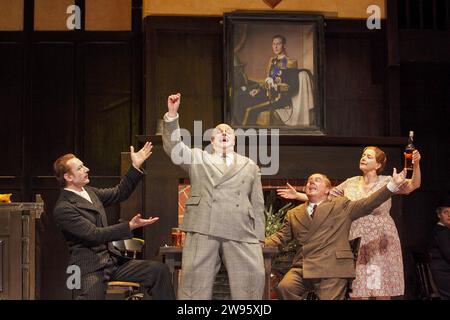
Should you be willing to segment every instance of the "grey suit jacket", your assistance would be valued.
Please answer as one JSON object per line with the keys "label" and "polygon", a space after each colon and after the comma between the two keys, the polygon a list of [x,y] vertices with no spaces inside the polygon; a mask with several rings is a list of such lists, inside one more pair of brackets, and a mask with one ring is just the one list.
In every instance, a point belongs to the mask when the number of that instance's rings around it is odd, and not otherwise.
{"label": "grey suit jacket", "polygon": [[170,122],[164,121],[163,138],[164,149],[169,156],[173,155],[183,157],[184,161],[180,164],[173,156],[171,159],[189,173],[191,189],[189,198],[186,202],[186,206],[182,227],[182,231],[195,232],[230,240],[254,243],[264,240],[265,227],[264,204],[261,181],[260,168],[250,159],[234,152],[234,163],[224,172],[214,163],[212,154],[203,150],[186,146],[180,139],[178,119]]}
{"label": "grey suit jacket", "polygon": [[385,186],[370,196],[356,201],[351,201],[345,197],[337,197],[330,201],[325,201],[317,207],[314,218],[310,217],[306,209],[306,203],[294,208],[287,213],[284,224],[280,231],[267,238],[265,242],[267,246],[274,246],[284,244],[295,238],[300,244],[299,250],[294,258],[292,267],[303,268],[303,278],[355,278],[355,267],[352,252],[349,243],[349,232],[352,221],[369,214],[377,207],[391,197],[393,193]]}

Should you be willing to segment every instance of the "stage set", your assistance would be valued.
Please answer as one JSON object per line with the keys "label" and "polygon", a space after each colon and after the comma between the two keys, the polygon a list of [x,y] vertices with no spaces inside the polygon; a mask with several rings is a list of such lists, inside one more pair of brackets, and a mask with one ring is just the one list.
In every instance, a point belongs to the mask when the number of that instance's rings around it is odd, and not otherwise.
{"label": "stage set", "polygon": [[[201,288],[213,286],[207,299],[448,299],[450,207],[450,0],[362,0],[306,1],[306,0],[0,0],[0,99],[2,108],[0,150],[0,300],[167,299],[201,297],[188,290],[202,280],[182,280],[183,272],[201,278],[198,270],[217,269],[217,275]],[[174,160],[167,138],[177,123],[190,134],[183,137],[188,146],[205,150],[218,132],[229,143],[236,138],[236,152],[252,160],[239,168],[237,153],[222,170],[218,165],[190,164],[187,169]],[[418,151],[403,187],[407,194],[389,196],[365,213],[337,199],[343,195],[352,201],[389,192],[394,167],[399,173],[404,167],[408,146]],[[158,291],[146,292],[149,285],[133,278],[114,276],[131,272],[116,266],[146,259],[157,263],[145,266],[168,274],[153,281]],[[326,291],[323,279],[345,279],[345,295]],[[303,268],[300,273],[308,288],[291,287],[286,275],[294,268]],[[99,278],[106,294],[86,291],[87,272]],[[200,267],[192,257],[201,253],[206,257],[216,255],[224,262]],[[58,185],[54,175],[54,160],[65,154],[75,154],[62,161],[60,169],[63,184]],[[323,182],[332,193],[315,207],[315,194]],[[112,188],[124,178],[120,189],[82,192],[85,185],[97,188]],[[249,280],[240,271],[250,265],[257,270]],[[327,186],[327,179],[311,180],[310,176],[318,172],[327,176],[332,186]],[[231,126],[208,131],[223,122]],[[211,241],[218,244],[218,250],[205,245]],[[240,247],[231,254],[228,243]],[[250,258],[257,251],[258,262]]]}

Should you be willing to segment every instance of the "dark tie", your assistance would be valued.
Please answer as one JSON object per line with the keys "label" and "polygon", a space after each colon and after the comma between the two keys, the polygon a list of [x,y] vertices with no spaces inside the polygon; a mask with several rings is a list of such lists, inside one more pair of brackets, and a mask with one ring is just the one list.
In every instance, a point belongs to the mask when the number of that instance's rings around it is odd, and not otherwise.
{"label": "dark tie", "polygon": [[313,218],[317,208],[317,205],[314,205],[310,216],[312,217],[310,218]]}

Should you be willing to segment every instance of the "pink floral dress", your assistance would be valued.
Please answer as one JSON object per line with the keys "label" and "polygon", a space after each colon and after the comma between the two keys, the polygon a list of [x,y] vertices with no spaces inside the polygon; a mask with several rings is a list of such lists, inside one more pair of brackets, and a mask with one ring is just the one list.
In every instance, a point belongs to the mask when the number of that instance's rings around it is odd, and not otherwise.
{"label": "pink floral dress", "polygon": [[[359,237],[361,237],[361,241],[360,248],[356,265],[356,277],[353,282],[351,297],[399,296],[404,294],[404,278],[401,246],[396,226],[390,214],[391,202],[391,198],[377,208],[369,215],[365,216],[354,221],[351,226],[349,240]],[[388,183],[391,177],[387,176],[379,176],[377,181],[371,189],[365,192],[360,185],[361,176],[356,176],[348,179],[334,189],[330,194],[337,195],[341,191],[351,200],[356,200],[367,197]]]}

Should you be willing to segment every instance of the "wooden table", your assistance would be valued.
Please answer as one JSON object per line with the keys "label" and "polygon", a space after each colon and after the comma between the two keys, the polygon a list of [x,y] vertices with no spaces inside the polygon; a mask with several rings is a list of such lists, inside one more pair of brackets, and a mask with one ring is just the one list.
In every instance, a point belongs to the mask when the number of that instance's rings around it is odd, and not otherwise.
{"label": "wooden table", "polygon": [[[160,253],[163,255],[165,264],[168,266],[172,275],[172,281],[176,295],[178,291],[178,280],[179,272],[181,269],[182,251],[183,247],[164,246],[160,248]],[[270,300],[270,278],[271,272],[272,258],[278,251],[278,247],[264,247],[263,250],[264,263],[265,273],[265,286],[263,298],[265,300]]]}

